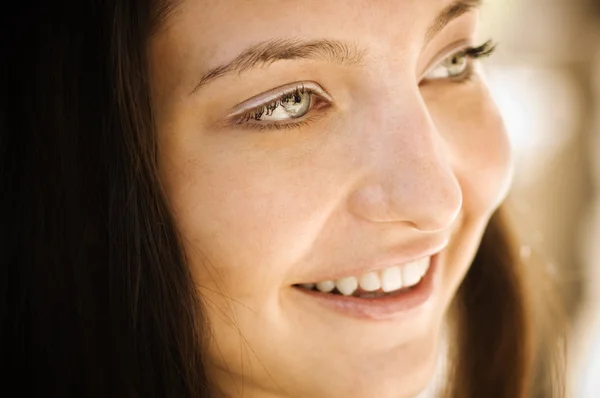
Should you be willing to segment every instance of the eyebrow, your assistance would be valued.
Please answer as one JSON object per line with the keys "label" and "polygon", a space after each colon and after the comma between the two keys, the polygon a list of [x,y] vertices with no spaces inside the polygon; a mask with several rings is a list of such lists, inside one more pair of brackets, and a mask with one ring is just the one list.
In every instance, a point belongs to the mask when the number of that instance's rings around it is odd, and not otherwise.
{"label": "eyebrow", "polygon": [[441,31],[452,21],[457,18],[468,12],[481,7],[483,0],[456,0],[445,8],[441,12],[430,26],[425,36],[425,46]]}
{"label": "eyebrow", "polygon": [[305,41],[300,39],[286,39],[280,38],[262,42],[247,48],[231,62],[217,67],[204,74],[191,94],[195,92],[202,86],[219,77],[236,72],[239,74],[250,69],[271,64],[280,60],[304,59],[323,60],[343,65],[356,66],[362,63],[364,51],[359,49],[357,45],[335,40],[323,39]]}
{"label": "eyebrow", "polygon": [[[279,38],[261,42],[247,48],[229,63],[218,66],[205,73],[190,94],[197,92],[201,87],[218,78],[233,73],[239,74],[250,69],[271,64],[280,60],[306,59],[323,60],[342,65],[357,66],[361,64],[364,58],[365,50],[358,47],[358,45],[336,40],[325,39],[309,40]],[[425,45],[429,42],[453,20],[481,5],[482,0],[456,0],[451,4],[443,9],[430,26],[425,36]]]}

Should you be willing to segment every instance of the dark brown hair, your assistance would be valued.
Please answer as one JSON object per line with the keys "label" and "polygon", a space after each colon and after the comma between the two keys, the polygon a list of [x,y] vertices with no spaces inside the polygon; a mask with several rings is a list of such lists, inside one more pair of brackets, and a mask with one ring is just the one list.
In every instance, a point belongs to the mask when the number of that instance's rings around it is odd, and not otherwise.
{"label": "dark brown hair", "polygon": [[566,320],[561,310],[561,302],[556,293],[555,285],[545,269],[532,262],[526,263],[521,260],[516,244],[510,234],[506,215],[501,209],[495,213],[487,227],[476,256],[457,293],[450,313],[455,318],[452,324],[455,334],[451,340],[456,346],[450,348],[450,386],[447,396],[452,398],[467,397],[496,397],[559,398],[565,396],[564,373],[564,340]]}
{"label": "dark brown hair", "polygon": [[[204,371],[203,345],[208,335],[199,299],[188,270],[176,231],[157,178],[155,141],[146,61],[147,42],[159,19],[168,13],[168,7],[151,9],[150,1],[136,0],[18,3],[2,12],[2,85],[4,93],[0,110],[0,316],[0,371],[3,391],[19,391],[19,396],[102,397],[208,397],[209,384]],[[511,398],[527,396],[535,347],[532,318],[534,306],[527,293],[526,276],[519,267],[499,216],[493,217],[476,258],[454,302],[458,345],[452,345],[451,398]]]}

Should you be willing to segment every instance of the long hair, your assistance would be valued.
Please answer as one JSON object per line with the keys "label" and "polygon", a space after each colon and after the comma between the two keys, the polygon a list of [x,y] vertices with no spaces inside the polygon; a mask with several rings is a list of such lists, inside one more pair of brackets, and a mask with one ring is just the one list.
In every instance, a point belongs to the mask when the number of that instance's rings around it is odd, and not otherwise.
{"label": "long hair", "polygon": [[564,379],[566,321],[556,289],[557,284],[540,264],[522,261],[514,238],[509,232],[508,217],[501,208],[495,213],[487,227],[475,258],[456,295],[450,315],[455,317],[452,323],[454,333],[451,343],[449,361],[449,385],[446,396],[451,398],[470,397],[503,398],[507,397],[552,398],[564,397],[566,390]]}
{"label": "long hair", "polygon": [[[142,0],[110,1],[45,2],[38,6],[16,2],[1,14],[3,54],[1,82],[4,91],[0,112],[0,375],[4,391],[17,390],[20,396],[135,397],[209,397],[209,383],[205,371],[204,347],[209,334],[199,297],[186,264],[182,248],[157,175],[157,151],[149,89],[146,53],[149,38],[166,9]],[[449,396],[456,398],[525,397],[531,386],[534,346],[531,316],[533,305],[504,226],[496,215],[489,224],[476,258],[457,295],[453,311],[457,324]]]}
{"label": "long hair", "polygon": [[2,25],[7,28],[2,65],[5,69],[0,152],[2,193],[1,197],[0,358],[6,391],[18,391],[24,396],[98,397],[121,396],[146,397],[207,397],[202,358],[202,318],[198,299],[156,176],[156,148],[146,78],[145,43],[151,27],[148,1],[48,2],[42,6],[14,4],[18,11],[3,13]]}

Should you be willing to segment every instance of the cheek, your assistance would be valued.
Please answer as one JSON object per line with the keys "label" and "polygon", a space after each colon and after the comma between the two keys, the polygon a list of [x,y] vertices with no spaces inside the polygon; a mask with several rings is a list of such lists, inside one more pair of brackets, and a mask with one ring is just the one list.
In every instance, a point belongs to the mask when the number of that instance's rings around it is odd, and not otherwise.
{"label": "cheek", "polygon": [[489,217],[497,208],[505,198],[511,181],[512,169],[511,150],[504,124],[496,107],[485,85],[466,83],[464,87],[451,90],[453,95],[443,93],[430,105],[431,112],[443,142],[454,171],[463,191],[463,211],[465,217]]}
{"label": "cheek", "polygon": [[448,90],[429,94],[426,100],[440,136],[444,151],[450,162],[463,194],[463,205],[460,217],[452,239],[454,243],[446,253],[445,261],[448,267],[443,277],[448,288],[444,293],[443,301],[449,303],[456,292],[474,257],[490,217],[506,197],[510,185],[512,170],[511,151],[506,131],[500,115],[485,86],[469,82],[457,87],[448,86]]}
{"label": "cheek", "polygon": [[[310,247],[312,240],[311,232],[322,223],[319,196],[325,194],[326,181],[316,182],[310,170],[296,171],[291,176],[285,161],[273,152],[268,158],[257,151],[238,150],[226,151],[211,147],[210,143],[203,142],[185,142],[168,152],[177,154],[173,161],[164,163],[162,176],[173,213],[184,240],[184,247],[196,279],[209,289],[220,291],[226,289],[242,300],[267,300],[266,295],[273,294],[275,284],[280,286],[286,274]],[[220,281],[215,281],[214,272],[218,273]]]}

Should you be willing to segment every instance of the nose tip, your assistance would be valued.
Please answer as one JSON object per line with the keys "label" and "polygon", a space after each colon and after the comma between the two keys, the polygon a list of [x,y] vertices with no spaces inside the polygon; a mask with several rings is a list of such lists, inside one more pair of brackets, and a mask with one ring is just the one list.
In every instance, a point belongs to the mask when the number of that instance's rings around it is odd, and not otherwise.
{"label": "nose tip", "polygon": [[433,232],[443,230],[452,225],[458,216],[463,204],[462,190],[455,176],[450,170],[442,168],[431,170],[425,175],[395,178],[390,176],[385,180],[374,178],[357,189],[350,198],[349,206],[355,215],[371,222],[402,222],[424,232]]}
{"label": "nose tip", "polygon": [[[375,109],[372,114],[380,117],[371,119],[370,134],[359,134],[363,150],[358,151],[358,161],[352,164],[360,170],[352,174],[359,176],[349,196],[351,210],[356,216],[372,222],[400,222],[422,231],[432,232],[446,229],[455,222],[463,205],[463,191],[456,174],[453,161],[458,155],[451,143],[443,139],[443,134],[432,118],[426,103],[418,92],[408,89],[400,95],[385,97],[393,103],[397,103],[397,107],[383,107],[379,114]],[[397,93],[390,90],[390,94]]]}
{"label": "nose tip", "polygon": [[452,177],[451,181],[441,187],[432,187],[430,195],[425,194],[423,198],[415,206],[415,211],[411,213],[409,210],[405,211],[406,215],[403,220],[411,224],[417,229],[426,232],[434,232],[446,229],[455,222],[458,216],[462,207],[463,199],[461,190],[456,179]]}

